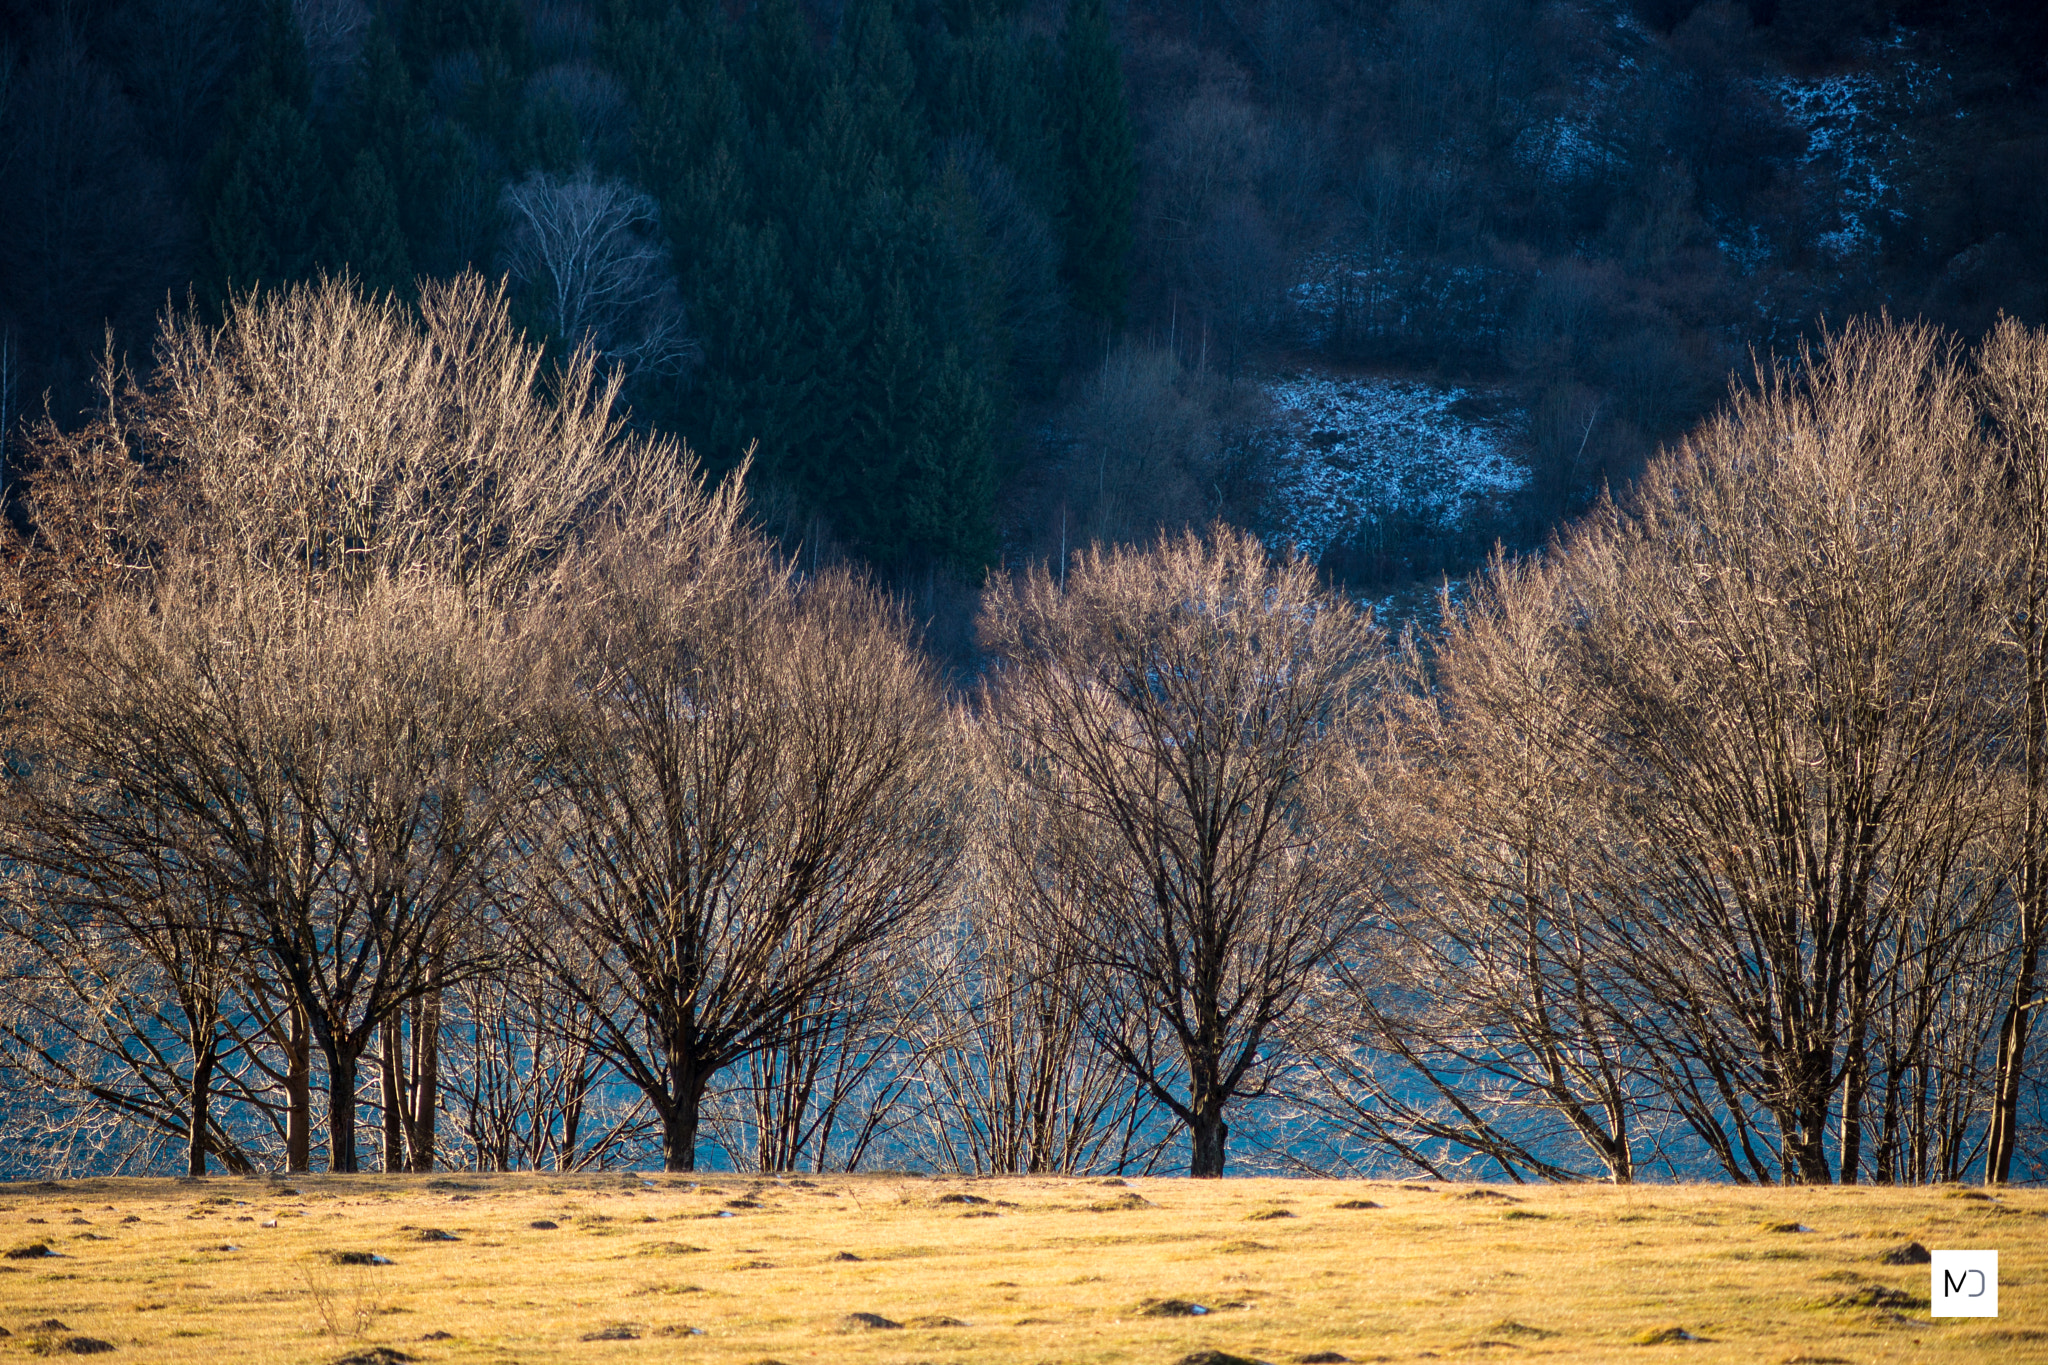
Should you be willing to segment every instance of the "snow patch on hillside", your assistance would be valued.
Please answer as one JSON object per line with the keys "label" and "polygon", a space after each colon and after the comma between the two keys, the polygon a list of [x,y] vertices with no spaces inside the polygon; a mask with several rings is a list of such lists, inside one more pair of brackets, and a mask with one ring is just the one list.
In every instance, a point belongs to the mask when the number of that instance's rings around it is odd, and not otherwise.
{"label": "snow patch on hillside", "polygon": [[1903,59],[1866,70],[1810,79],[1788,78],[1776,83],[1775,92],[1793,126],[1806,137],[1802,165],[1831,174],[1837,193],[1838,226],[1822,233],[1817,241],[1823,251],[1839,260],[1874,246],[1884,223],[1904,218],[1903,199],[1895,182],[1905,148],[1900,126],[1902,117],[1941,95],[1948,78],[1938,70]]}
{"label": "snow patch on hillside", "polygon": [[1279,422],[1280,452],[1272,478],[1275,529],[1313,559],[1363,526],[1393,516],[1455,527],[1480,506],[1508,498],[1526,484],[1530,475],[1518,452],[1524,437],[1522,417],[1490,394],[1402,379],[1302,373],[1275,378],[1265,386]]}

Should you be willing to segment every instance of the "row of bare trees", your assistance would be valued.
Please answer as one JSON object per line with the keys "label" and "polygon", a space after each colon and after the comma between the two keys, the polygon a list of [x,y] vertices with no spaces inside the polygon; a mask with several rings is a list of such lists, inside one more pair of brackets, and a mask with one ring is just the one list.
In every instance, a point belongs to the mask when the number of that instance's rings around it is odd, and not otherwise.
{"label": "row of bare trees", "polygon": [[588,351],[552,368],[514,333],[502,298],[473,277],[425,290],[416,311],[333,282],[240,300],[220,326],[173,320],[146,383],[109,371],[101,415],[74,432],[42,431],[24,507],[36,530],[7,563],[6,774],[0,785],[0,1119],[23,1168],[144,1168],[181,1147],[186,1169],[357,1168],[574,1168],[642,1160],[779,1169],[911,1162],[974,1172],[1160,1168],[1184,1132],[1191,1174],[1220,1176],[1231,1152],[1326,1168],[1359,1159],[1541,1179],[1700,1174],[1757,1182],[2024,1176],[2048,803],[2048,336],[2008,324],[1969,356],[1927,329],[1859,323],[1761,382],[1538,560],[1496,563],[1430,637],[1394,641],[1304,564],[1224,527],[995,579],[983,597],[981,683],[949,701],[899,607],[843,572],[799,572],[748,520],[740,475],[709,488],[684,451],[626,428]]}

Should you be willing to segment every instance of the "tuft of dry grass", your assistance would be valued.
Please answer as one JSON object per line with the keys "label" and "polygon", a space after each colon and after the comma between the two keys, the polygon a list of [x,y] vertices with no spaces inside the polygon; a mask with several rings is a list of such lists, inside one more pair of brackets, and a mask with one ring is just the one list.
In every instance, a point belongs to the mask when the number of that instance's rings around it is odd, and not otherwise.
{"label": "tuft of dry grass", "polygon": [[[1447,1183],[1128,1179],[1138,1216],[1103,1218],[1101,1182],[1044,1178],[960,1180],[873,1175],[779,1179],[623,1174],[176,1180],[95,1180],[0,1187],[0,1246],[44,1245],[53,1253],[0,1262],[0,1362],[111,1344],[114,1358],[188,1365],[372,1362],[702,1362],[706,1365],[893,1365],[931,1359],[962,1365],[1324,1361],[1541,1354],[1572,1361],[2030,1361],[2048,1344],[2048,1191],[1959,1200],[1951,1190],[1517,1187],[1508,1202]],[[1996,1321],[1928,1318],[1928,1266],[1896,1260],[1909,1245],[1999,1249],[2002,1316]]]}

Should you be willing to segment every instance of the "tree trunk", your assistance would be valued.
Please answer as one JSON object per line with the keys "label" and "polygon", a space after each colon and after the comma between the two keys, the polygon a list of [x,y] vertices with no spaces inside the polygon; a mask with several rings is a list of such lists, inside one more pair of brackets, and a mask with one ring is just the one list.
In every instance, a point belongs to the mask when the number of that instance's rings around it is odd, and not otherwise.
{"label": "tree trunk", "polygon": [[401,1054],[403,1040],[401,1019],[395,1017],[386,1021],[380,1028],[379,1082],[382,1101],[383,1169],[385,1173],[398,1173],[409,1169],[405,1138],[405,1112],[408,1099]]}
{"label": "tree trunk", "polygon": [[691,1172],[695,1170],[695,1145],[699,1122],[701,1099],[708,1077],[702,1075],[692,1059],[676,1049],[671,1049],[669,1057],[670,1093],[667,1106],[662,1110],[664,1169],[671,1172]]}
{"label": "tree trunk", "polygon": [[1197,1178],[1219,1178],[1224,1174],[1228,1130],[1224,1118],[1225,1098],[1222,1093],[1217,1065],[1201,1057],[1190,1068],[1190,1125],[1192,1145],[1190,1176]]}
{"label": "tree trunk", "polygon": [[432,1172],[436,1160],[438,1080],[438,1037],[441,1019],[441,997],[436,990],[417,1003],[413,1023],[414,1060],[409,1103],[407,1107],[407,1138],[413,1172]]}
{"label": "tree trunk", "polygon": [[209,1030],[208,1036],[196,1046],[190,1092],[188,1145],[188,1174],[195,1177],[207,1174],[207,1163],[211,1078],[216,1064],[217,1046]]}
{"label": "tree trunk", "polygon": [[290,1008],[290,1029],[286,1052],[286,1164],[288,1173],[310,1172],[312,1141],[310,1056],[311,1042],[305,1014],[295,1002]]}
{"label": "tree trunk", "polygon": [[359,1171],[356,1143],[356,1088],[358,1056],[336,1047],[329,1056],[329,1172],[353,1174]]}

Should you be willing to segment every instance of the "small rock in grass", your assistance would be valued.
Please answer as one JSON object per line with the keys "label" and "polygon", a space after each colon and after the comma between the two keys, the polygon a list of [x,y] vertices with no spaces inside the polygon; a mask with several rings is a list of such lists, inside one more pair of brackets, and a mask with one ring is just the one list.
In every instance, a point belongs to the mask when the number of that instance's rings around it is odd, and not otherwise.
{"label": "small rock in grass", "polygon": [[615,1323],[590,1333],[584,1334],[579,1340],[586,1341],[627,1341],[640,1339],[640,1332],[635,1324]]}
{"label": "small rock in grass", "polygon": [[1879,1259],[1882,1264],[1897,1266],[1902,1265],[1918,1265],[1931,1263],[1931,1254],[1921,1243],[1913,1241],[1884,1253]]}
{"label": "small rock in grass", "polygon": [[835,1262],[860,1262],[864,1259],[855,1254],[845,1251],[840,1251],[829,1259]]}
{"label": "small rock in grass", "polygon": [[1333,1207],[1340,1210],[1359,1210],[1375,1209],[1384,1207],[1374,1201],[1353,1199],[1338,1203]]}
{"label": "small rock in grass", "polygon": [[559,1228],[559,1224],[551,1220],[543,1219],[534,1221],[529,1224],[530,1228],[541,1230],[555,1230]]}
{"label": "small rock in grass", "polygon": [[60,1340],[47,1347],[47,1354],[93,1355],[112,1352],[117,1348],[111,1343],[100,1339],[83,1336],[72,1336]]}
{"label": "small rock in grass", "polygon": [[423,1228],[417,1234],[415,1240],[422,1242],[453,1242],[461,1240],[457,1236],[444,1230],[436,1228]]}
{"label": "small rock in grass", "polygon": [[839,1321],[839,1326],[845,1330],[899,1330],[903,1325],[871,1312],[854,1312],[844,1315]]}
{"label": "small rock in grass", "polygon": [[1633,1344],[1646,1346],[1698,1342],[1708,1340],[1689,1332],[1679,1325],[1668,1325],[1662,1327],[1647,1329],[1630,1339]]}
{"label": "small rock in grass", "polygon": [[141,1220],[139,1216],[130,1214],[119,1221],[123,1224],[128,1224],[139,1223]]}
{"label": "small rock in grass", "polygon": [[1141,1316],[1154,1317],[1205,1316],[1212,1311],[1202,1304],[1173,1298],[1160,1299],[1149,1299],[1141,1301],[1138,1310]]}

